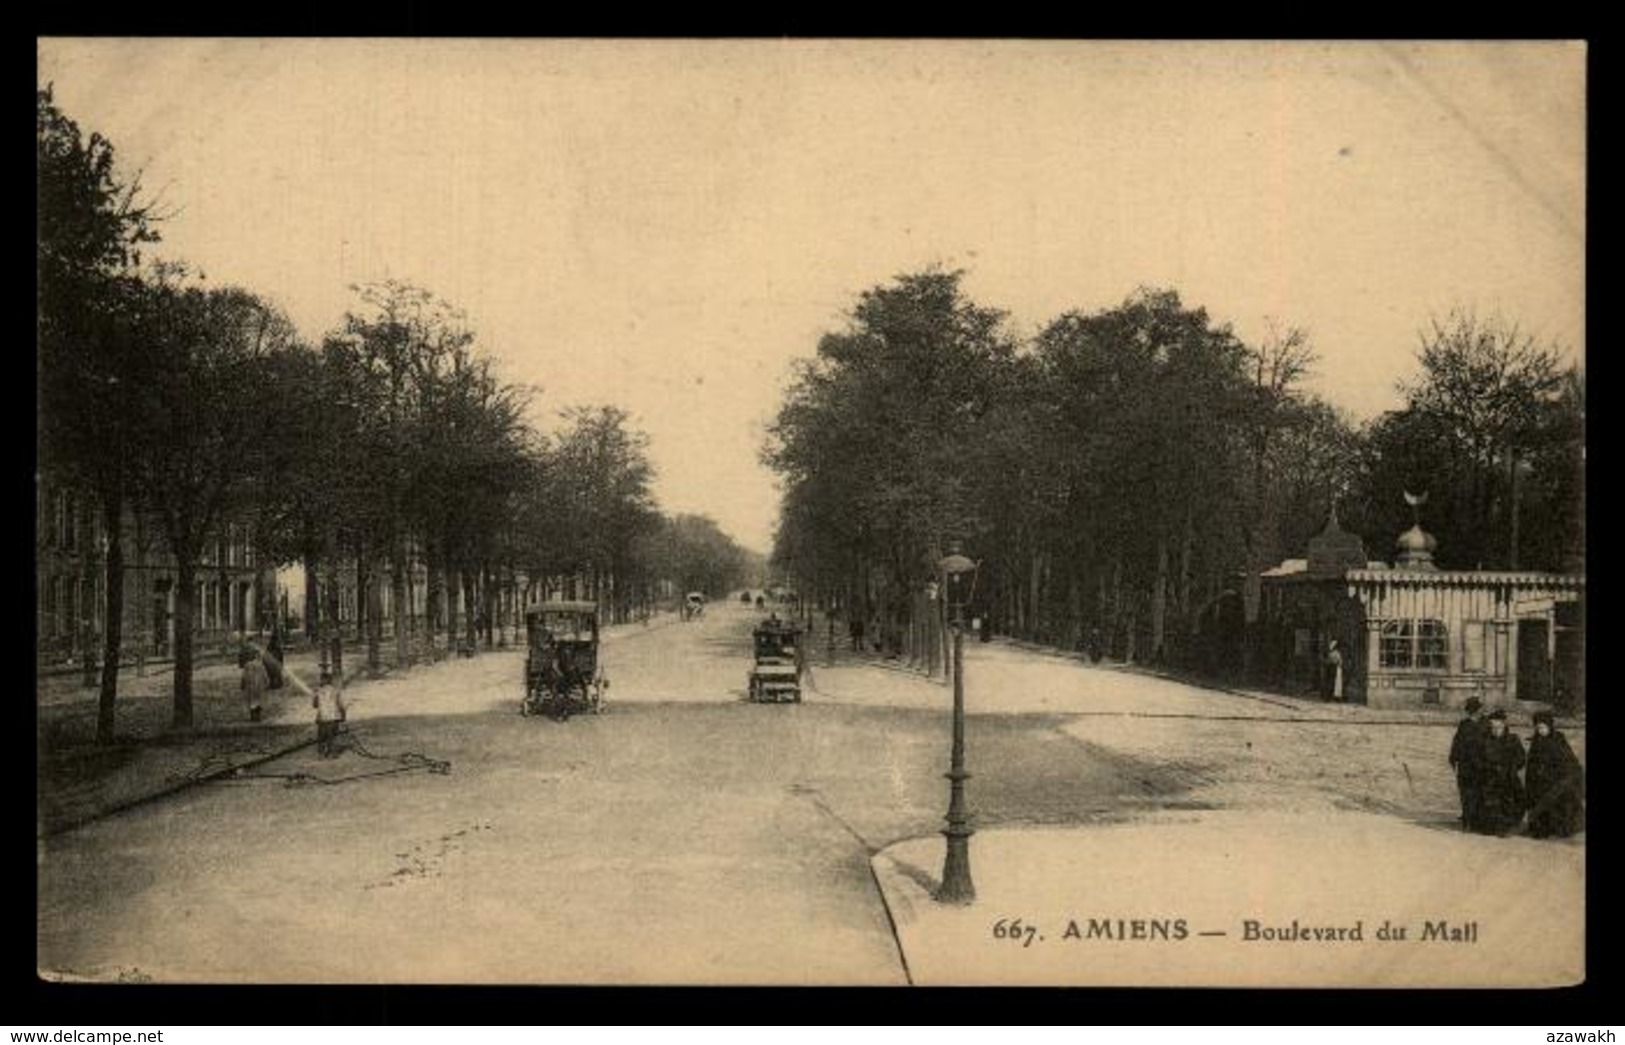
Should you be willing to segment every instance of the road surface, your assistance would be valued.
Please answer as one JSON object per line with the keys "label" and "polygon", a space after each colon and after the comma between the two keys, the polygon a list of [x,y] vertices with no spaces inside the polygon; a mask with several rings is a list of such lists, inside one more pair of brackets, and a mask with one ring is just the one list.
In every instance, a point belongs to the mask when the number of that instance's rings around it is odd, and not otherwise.
{"label": "road surface", "polygon": [[[354,688],[351,728],[361,748],[324,762],[309,749],[46,840],[40,848],[39,967],[46,976],[174,982],[385,983],[903,984],[909,975],[870,857],[900,841],[935,838],[947,800],[948,689],[890,665],[837,661],[815,649],[805,704],[756,706],[742,700],[755,610],[719,601],[702,621],[610,629],[601,654],[611,681],[607,713],[561,723],[518,715],[522,654],[511,650],[452,660]],[[1441,764],[1448,728],[1298,720],[1292,706],[1236,697],[995,645],[969,652],[971,800],[980,830],[1131,824],[1174,811],[1367,809],[1409,823],[1448,827],[1455,799]],[[445,774],[401,766],[414,757],[450,764]],[[929,892],[929,855],[907,866]]]}

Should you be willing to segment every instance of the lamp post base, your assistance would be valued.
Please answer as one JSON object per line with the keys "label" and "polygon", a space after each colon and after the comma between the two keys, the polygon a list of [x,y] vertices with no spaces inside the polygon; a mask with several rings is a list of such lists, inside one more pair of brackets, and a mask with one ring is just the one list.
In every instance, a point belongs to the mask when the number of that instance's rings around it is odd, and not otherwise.
{"label": "lamp post base", "polygon": [[947,843],[941,884],[933,899],[941,903],[968,904],[974,901],[976,895],[971,873],[968,846],[969,839],[975,832],[969,823],[970,818],[964,798],[964,782],[972,775],[959,768],[945,775],[951,782],[951,799],[946,821],[947,825],[942,831]]}
{"label": "lamp post base", "polygon": [[938,903],[969,904],[975,901],[976,893],[971,874],[968,849],[969,837],[975,832],[967,827],[950,827],[941,832],[946,836],[947,846],[941,885],[933,897]]}

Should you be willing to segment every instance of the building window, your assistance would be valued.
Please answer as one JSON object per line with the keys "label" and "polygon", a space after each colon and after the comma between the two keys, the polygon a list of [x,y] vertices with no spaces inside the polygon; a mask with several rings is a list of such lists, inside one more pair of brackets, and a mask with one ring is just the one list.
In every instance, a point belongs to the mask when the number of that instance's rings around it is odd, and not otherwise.
{"label": "building window", "polygon": [[1448,632],[1443,622],[1438,620],[1425,619],[1417,622],[1417,644],[1416,667],[1431,670],[1448,670]]}
{"label": "building window", "polygon": [[43,587],[44,606],[42,615],[44,624],[43,630],[48,637],[55,637],[61,633],[59,616],[60,594],[61,586],[59,577],[51,576]]}
{"label": "building window", "polygon": [[1382,627],[1379,655],[1379,665],[1384,668],[1436,670],[1448,669],[1448,630],[1442,621],[1431,619],[1418,620],[1397,620],[1385,622]]}

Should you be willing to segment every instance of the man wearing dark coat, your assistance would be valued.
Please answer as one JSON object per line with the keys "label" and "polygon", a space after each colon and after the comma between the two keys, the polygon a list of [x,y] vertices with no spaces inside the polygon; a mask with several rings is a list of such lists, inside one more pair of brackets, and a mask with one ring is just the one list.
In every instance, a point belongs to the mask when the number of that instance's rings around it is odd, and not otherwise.
{"label": "man wearing dark coat", "polygon": [[284,681],[284,667],[283,662],[285,654],[279,627],[273,627],[264,657],[264,663],[268,677],[270,690],[282,688]]}
{"label": "man wearing dark coat", "polygon": [[1490,834],[1503,835],[1515,829],[1522,820],[1525,807],[1524,789],[1520,774],[1525,762],[1525,751],[1521,740],[1508,730],[1505,711],[1497,709],[1488,718],[1489,733],[1484,742],[1482,772],[1480,783],[1480,832]]}
{"label": "man wearing dark coat", "polygon": [[1475,831],[1479,829],[1480,817],[1480,781],[1482,776],[1483,754],[1488,731],[1482,717],[1482,702],[1476,697],[1469,697],[1464,706],[1466,715],[1458,725],[1450,748],[1449,763],[1456,775],[1462,810],[1461,821],[1464,831]]}
{"label": "man wearing dark coat", "polygon": [[1556,730],[1552,712],[1542,711],[1533,716],[1535,731],[1529,746],[1526,773],[1526,788],[1529,804],[1529,834],[1535,838],[1568,837],[1581,829],[1583,822],[1583,771],[1564,734]]}

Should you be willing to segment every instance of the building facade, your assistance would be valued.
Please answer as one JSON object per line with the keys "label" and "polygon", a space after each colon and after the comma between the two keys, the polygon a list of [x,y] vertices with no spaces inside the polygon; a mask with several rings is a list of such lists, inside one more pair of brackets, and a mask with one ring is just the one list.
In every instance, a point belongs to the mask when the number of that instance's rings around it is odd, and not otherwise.
{"label": "building facade", "polygon": [[[69,485],[41,478],[36,485],[36,658],[41,666],[83,664],[87,657],[99,660],[106,631],[106,561],[109,553],[107,532],[94,499]],[[238,635],[255,632],[272,620],[274,601],[273,577],[256,560],[245,526],[227,524],[199,558],[194,594],[194,644],[199,653],[207,653],[217,645],[226,651]],[[127,508],[120,528],[124,566],[122,623],[123,655],[127,661],[168,658],[174,652],[177,572],[158,525],[146,515]]]}
{"label": "building facade", "polygon": [[1489,705],[1510,706],[1521,700],[1576,710],[1584,704],[1584,575],[1526,571],[1441,570],[1432,561],[1437,542],[1417,524],[1398,538],[1394,563],[1366,562],[1359,538],[1340,529],[1334,512],[1325,532],[1312,540],[1308,559],[1287,561],[1263,576],[1255,630],[1255,666],[1259,677],[1294,690],[1381,707],[1460,706],[1471,696]]}

